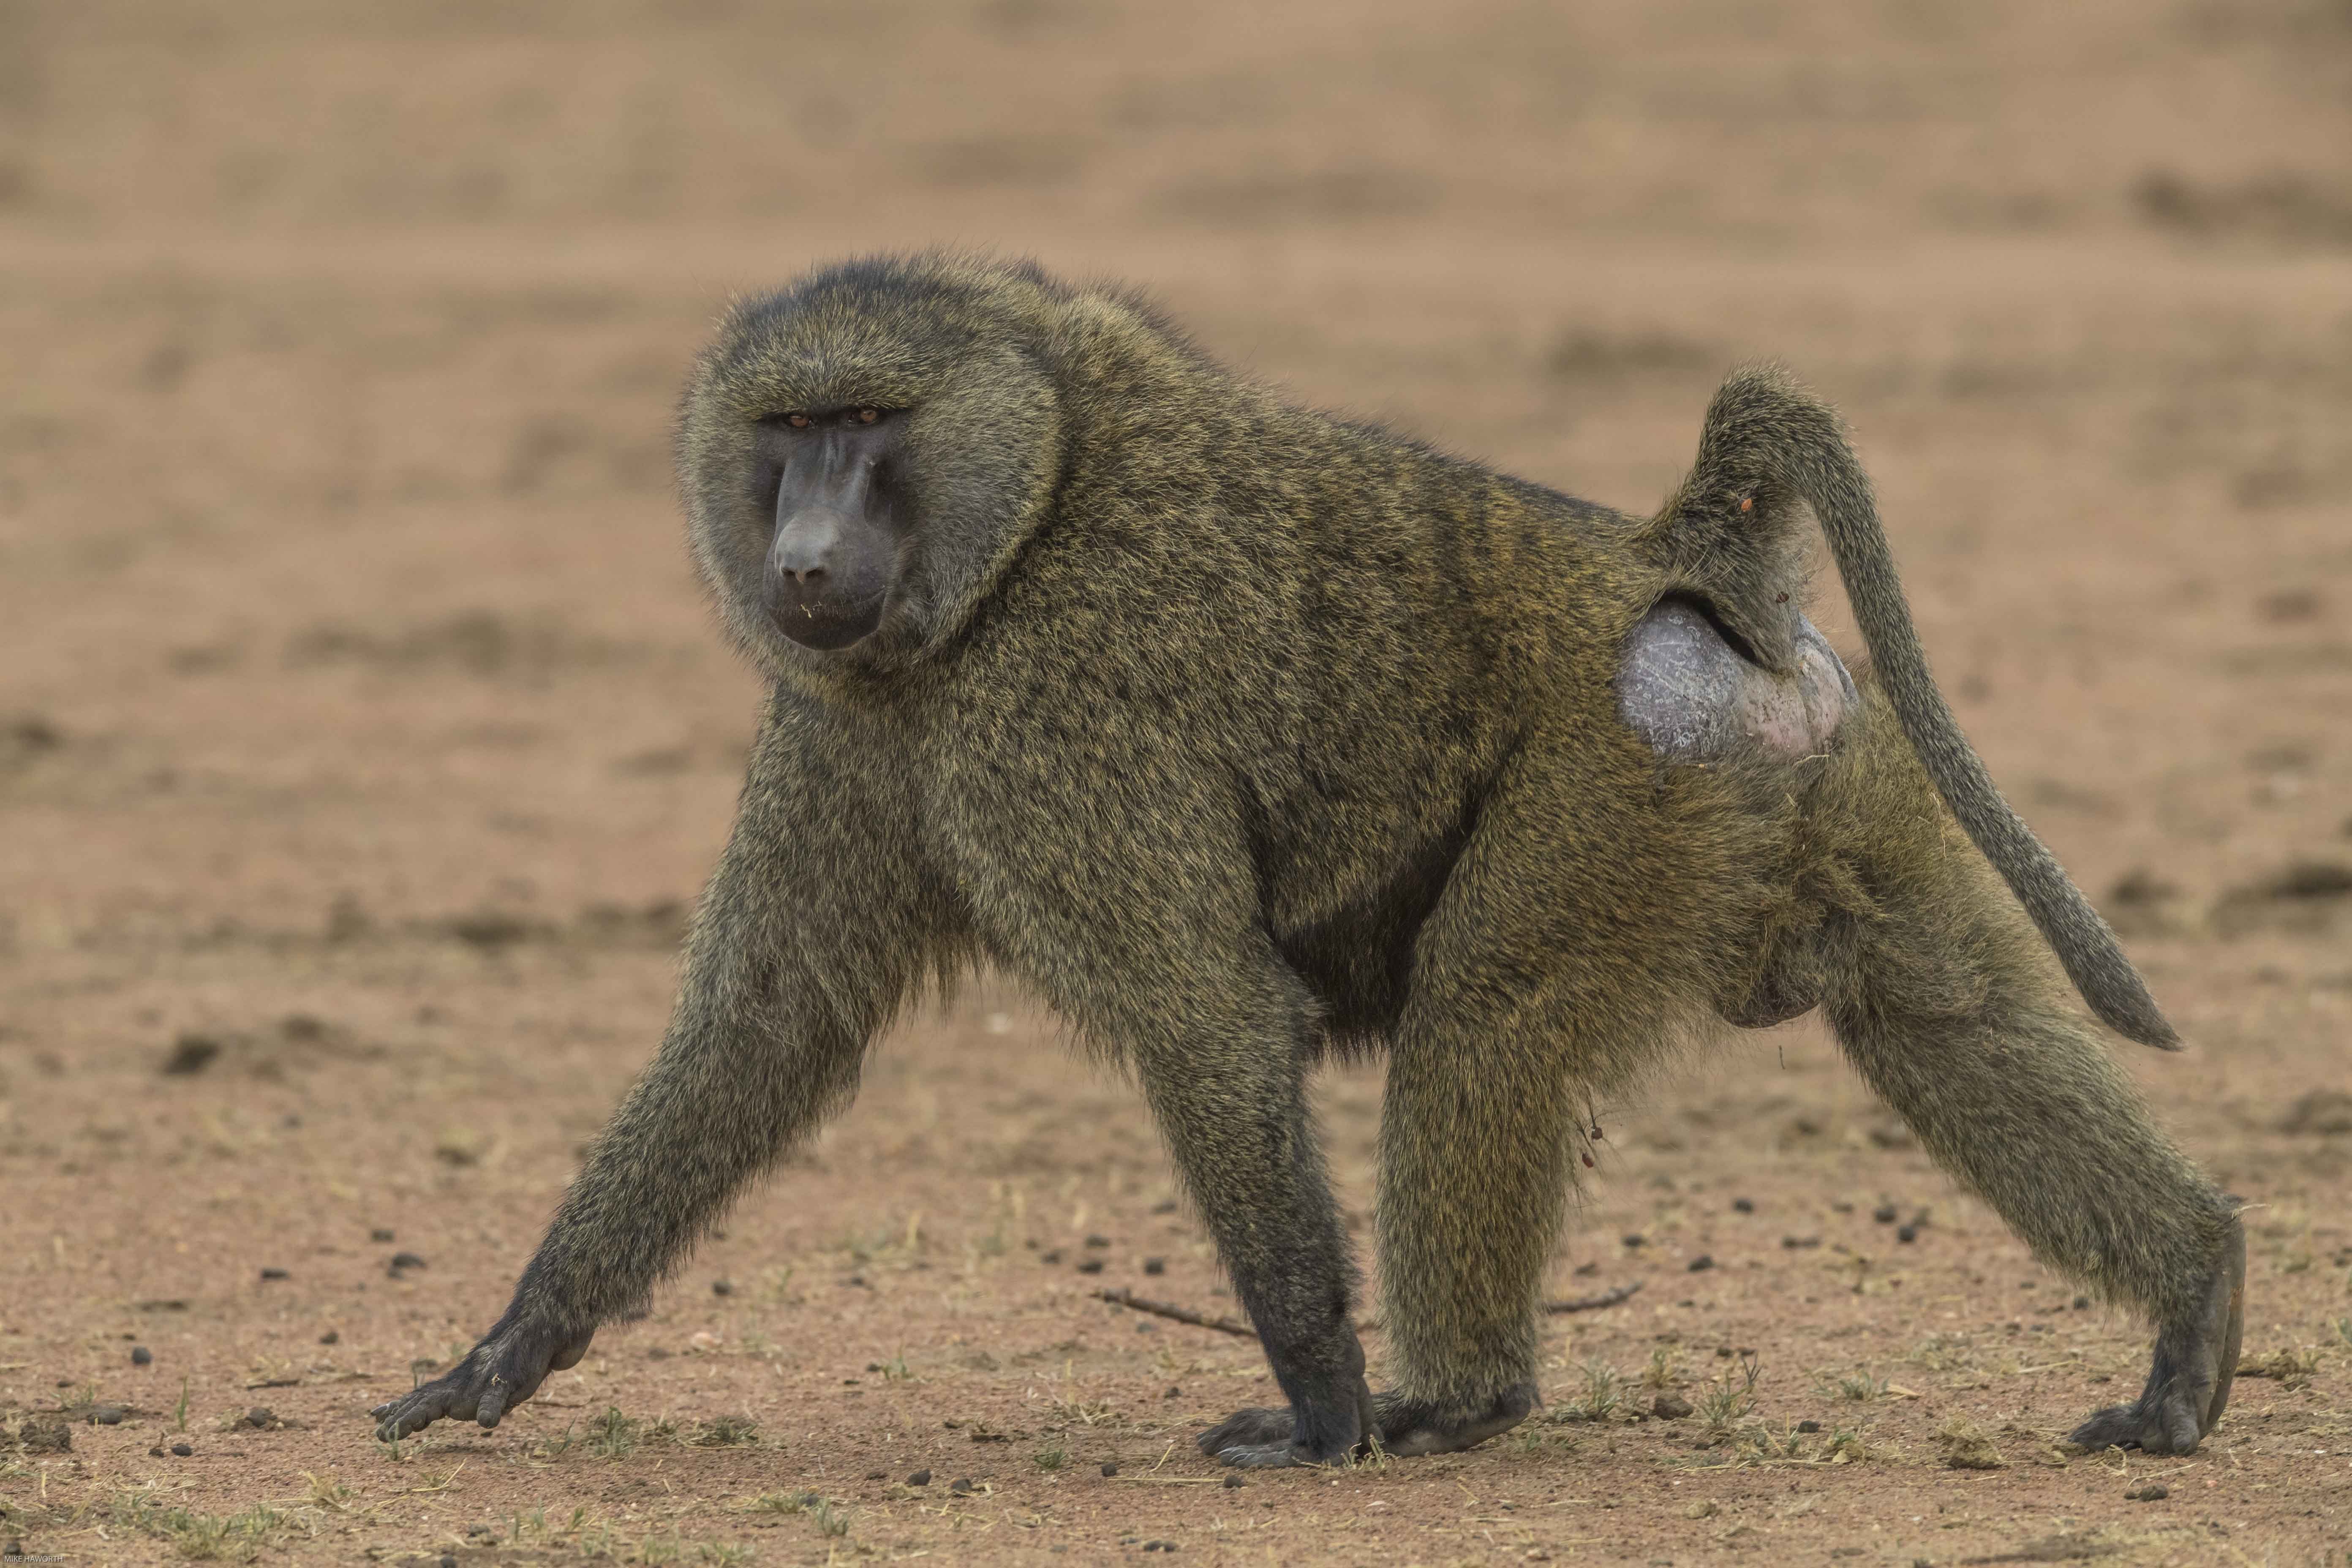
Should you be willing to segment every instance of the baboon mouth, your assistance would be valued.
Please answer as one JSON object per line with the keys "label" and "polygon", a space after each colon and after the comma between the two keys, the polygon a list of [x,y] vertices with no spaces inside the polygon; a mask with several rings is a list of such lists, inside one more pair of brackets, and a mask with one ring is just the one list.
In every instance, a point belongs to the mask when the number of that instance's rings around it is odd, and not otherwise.
{"label": "baboon mouth", "polygon": [[784,597],[772,605],[772,619],[787,638],[801,646],[820,651],[841,651],[863,640],[878,627],[887,596],[887,588],[860,600]]}

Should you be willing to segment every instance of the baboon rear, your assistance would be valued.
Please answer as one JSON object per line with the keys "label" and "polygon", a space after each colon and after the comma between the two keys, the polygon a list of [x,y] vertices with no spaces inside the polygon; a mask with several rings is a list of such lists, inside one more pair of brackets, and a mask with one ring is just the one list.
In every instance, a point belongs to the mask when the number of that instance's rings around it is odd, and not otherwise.
{"label": "baboon rear", "polygon": [[[772,681],[735,830],[695,922],[677,1011],[659,1054],[588,1160],[502,1319],[455,1369],[376,1413],[387,1436],[451,1415],[488,1425],[634,1309],[740,1188],[853,1092],[867,1043],[927,980],[984,961],[1025,982],[1138,1079],[1289,1404],[1235,1415],[1201,1440],[1230,1464],[1327,1463],[1374,1441],[1402,1455],[1467,1447],[1521,1420],[1533,1404],[1538,1286],[1575,1173],[1580,1105],[1626,1086],[1671,1049],[1823,1005],[1854,1063],[1935,1154],[2056,1266],[2158,1322],[2157,1366],[2141,1401],[2094,1417],[2084,1439],[2191,1448],[2226,1399],[2243,1263],[2232,1207],[2158,1131],[2067,995],[2065,977],[2118,1029],[2161,1045],[2171,1033],[2098,919],[1994,792],[1928,680],[1862,473],[1830,411],[1774,371],[1737,374],[1710,409],[1693,475],[1655,518],[1635,519],[1308,409],[1229,374],[1123,290],[1066,286],[1028,267],[928,255],[833,267],[735,309],[697,368],[680,415],[679,456],[695,553],[729,629]],[[1306,1106],[1306,1075],[1333,1047],[1388,1054],[1377,1222],[1390,1351],[1377,1397],[1352,1326],[1357,1279]],[[1822,521],[1879,668],[1856,682],[1801,614],[1807,509]]]}

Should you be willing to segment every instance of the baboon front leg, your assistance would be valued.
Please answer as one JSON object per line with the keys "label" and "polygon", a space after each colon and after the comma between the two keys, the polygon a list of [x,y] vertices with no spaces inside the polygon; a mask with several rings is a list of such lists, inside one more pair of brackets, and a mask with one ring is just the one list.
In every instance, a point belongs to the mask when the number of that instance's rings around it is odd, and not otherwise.
{"label": "baboon front leg", "polygon": [[810,781],[808,757],[782,712],[761,731],[734,833],[698,913],[678,1002],[660,1051],[598,1140],[501,1317],[451,1372],[373,1410],[380,1437],[395,1440],[442,1418],[477,1421],[487,1429],[535,1392],[547,1373],[575,1364],[602,1323],[642,1312],[652,1289],[745,1184],[854,1091],[865,1047],[940,940],[922,868],[894,858],[914,837],[888,820],[873,792],[824,791]]}
{"label": "baboon front leg", "polygon": [[1351,1322],[1356,1271],[1332,1198],[1306,1099],[1299,1037],[1304,1014],[1287,1008],[1278,1028],[1192,1035],[1174,1052],[1147,1051],[1140,1060],[1146,1095],[1261,1342],[1288,1408],[1242,1411],[1198,1438],[1201,1450],[1238,1467],[1276,1467],[1332,1463],[1354,1454],[1373,1428],[1362,1351]]}
{"label": "baboon front leg", "polygon": [[1902,875],[1872,879],[1875,916],[1838,916],[1825,932],[1831,1020],[1846,1052],[1873,1089],[1912,1126],[1935,1159],[1985,1199],[2047,1264],[2152,1317],[2158,1330],[2152,1373],[2138,1402],[2099,1412],[2073,1435],[2085,1447],[2136,1446],[2155,1453],[2189,1453],[2221,1416],[2231,1391],[2242,1320],[2245,1246],[2234,1205],[2159,1131],[2125,1076],[2065,999],[2056,967],[2039,936],[1967,844],[1949,841],[1906,858]]}

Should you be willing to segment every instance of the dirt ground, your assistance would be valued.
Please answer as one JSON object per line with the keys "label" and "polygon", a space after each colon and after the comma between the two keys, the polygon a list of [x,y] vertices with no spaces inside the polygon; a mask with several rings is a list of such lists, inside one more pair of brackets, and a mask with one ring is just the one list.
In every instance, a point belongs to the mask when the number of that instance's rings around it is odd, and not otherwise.
{"label": "dirt ground", "polygon": [[[301,4],[25,0],[0,7],[0,1561],[726,1562],[1083,1562],[1159,1552],[1217,1563],[2352,1563],[2352,12],[2341,0],[1937,5],[1087,4]],[[1621,1305],[1550,1321],[1539,1421],[1467,1455],[1223,1481],[1191,1436],[1271,1388],[1254,1342],[1096,1300],[1120,1287],[1213,1315],[1234,1310],[1131,1089],[1078,1065],[1048,1016],[993,983],[883,1043],[856,1108],[744,1205],[642,1324],[614,1329],[503,1426],[377,1445],[363,1412],[460,1352],[496,1314],[578,1155],[661,1031],[682,916],[725,833],[757,693],[713,633],[682,555],[665,446],[675,388],[722,298],[843,253],[937,240],[986,244],[1138,281],[1251,371],[1601,500],[1645,507],[1679,472],[1714,378],[1742,355],[1780,354],[1843,403],[1860,431],[1941,678],[1999,779],[2117,921],[2193,1048],[2130,1063],[2179,1136],[2254,1208],[2247,1362],[2225,1424],[2188,1460],[2069,1455],[2054,1444],[2084,1412],[2137,1391],[2145,1332],[2083,1304],[1933,1169],[1808,1022],[1749,1037],[1602,1115],[1607,1142],[1555,1269],[1559,1296],[1640,1285]],[[1378,1069],[1330,1074],[1321,1101],[1350,1214],[1367,1212]]]}

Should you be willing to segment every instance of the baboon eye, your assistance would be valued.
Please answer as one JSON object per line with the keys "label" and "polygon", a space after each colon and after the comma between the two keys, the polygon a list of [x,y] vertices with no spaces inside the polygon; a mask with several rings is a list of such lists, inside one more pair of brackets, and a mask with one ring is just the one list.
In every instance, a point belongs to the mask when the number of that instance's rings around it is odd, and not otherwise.
{"label": "baboon eye", "polygon": [[809,428],[814,422],[806,413],[799,411],[791,411],[782,416],[783,422],[792,428],[800,429]]}
{"label": "baboon eye", "polygon": [[881,416],[881,412],[878,408],[871,406],[862,406],[856,410],[854,416],[858,424],[870,425],[877,421]]}

